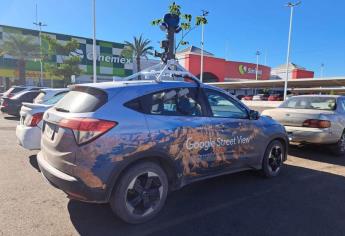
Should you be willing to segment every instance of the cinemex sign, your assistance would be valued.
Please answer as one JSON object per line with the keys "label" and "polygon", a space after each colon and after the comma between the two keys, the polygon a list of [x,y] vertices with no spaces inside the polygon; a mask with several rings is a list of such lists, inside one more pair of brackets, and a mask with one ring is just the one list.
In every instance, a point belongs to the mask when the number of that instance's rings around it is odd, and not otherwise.
{"label": "cinemex sign", "polygon": [[[100,62],[115,63],[125,64],[129,64],[133,62],[132,61],[130,58],[126,58],[121,56],[113,55],[112,56],[108,55],[99,55],[99,53],[96,57],[96,60]],[[79,56],[82,60],[84,57],[85,56],[83,51],[79,49],[77,49],[76,52],[71,53],[72,56]],[[87,52],[86,55],[87,60],[92,61],[93,59],[93,53],[91,52]]]}

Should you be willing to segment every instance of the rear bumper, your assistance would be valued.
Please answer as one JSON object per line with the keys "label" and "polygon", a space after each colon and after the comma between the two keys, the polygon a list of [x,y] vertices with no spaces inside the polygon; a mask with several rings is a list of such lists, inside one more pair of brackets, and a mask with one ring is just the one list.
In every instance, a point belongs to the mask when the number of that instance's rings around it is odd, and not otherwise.
{"label": "rear bumper", "polygon": [[41,129],[38,127],[27,127],[23,125],[19,124],[21,125],[17,125],[16,130],[16,134],[18,143],[26,149],[31,150],[38,150],[40,149],[41,133]]}
{"label": "rear bumper", "polygon": [[38,164],[42,174],[49,183],[55,187],[65,192],[70,198],[75,199],[80,201],[89,202],[103,203],[107,202],[106,192],[102,189],[90,188],[85,185],[81,180],[73,176],[67,174],[55,168],[46,161],[42,153],[43,152],[38,152],[37,158]]}
{"label": "rear bumper", "polygon": [[288,134],[290,142],[303,142],[317,144],[332,144],[337,142],[340,138],[335,134],[330,131],[330,129],[309,128],[307,127],[299,127],[285,126],[286,131]]}

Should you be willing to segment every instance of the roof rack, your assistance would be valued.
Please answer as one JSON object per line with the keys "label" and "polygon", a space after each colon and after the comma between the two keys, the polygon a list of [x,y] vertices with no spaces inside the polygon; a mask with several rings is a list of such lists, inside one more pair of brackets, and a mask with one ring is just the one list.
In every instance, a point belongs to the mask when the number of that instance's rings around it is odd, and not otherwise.
{"label": "roof rack", "polygon": [[[172,59],[165,63],[162,62],[158,64],[141,71],[125,78],[123,79],[124,81],[129,80],[153,80],[158,83],[163,81],[172,81],[176,80],[181,81],[181,78],[187,78],[192,80],[199,85],[201,84],[200,80],[191,73],[181,66],[176,60]],[[164,77],[168,77],[171,79],[165,80],[164,80]]]}

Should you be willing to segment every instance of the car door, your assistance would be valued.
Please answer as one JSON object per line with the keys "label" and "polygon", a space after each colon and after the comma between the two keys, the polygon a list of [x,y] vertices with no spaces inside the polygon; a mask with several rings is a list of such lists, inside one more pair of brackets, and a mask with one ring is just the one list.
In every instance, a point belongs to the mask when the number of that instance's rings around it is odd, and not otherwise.
{"label": "car door", "polygon": [[210,114],[210,121],[211,127],[209,135],[211,141],[215,143],[213,147],[214,162],[213,165],[222,167],[237,168],[257,164],[261,152],[261,148],[257,149],[258,145],[264,146],[263,138],[260,139],[261,132],[260,121],[256,120],[249,120],[249,110],[239,102],[228,95],[219,91],[211,89],[205,89],[205,94]]}
{"label": "car door", "polygon": [[209,124],[209,118],[205,114],[205,106],[199,95],[199,89],[196,87],[180,87],[174,88],[166,89],[147,95],[141,100],[145,102],[146,112],[146,118],[155,152],[164,153],[175,161],[175,164],[180,167],[184,176],[191,177],[204,175],[208,173],[208,160],[211,149],[208,136]]}

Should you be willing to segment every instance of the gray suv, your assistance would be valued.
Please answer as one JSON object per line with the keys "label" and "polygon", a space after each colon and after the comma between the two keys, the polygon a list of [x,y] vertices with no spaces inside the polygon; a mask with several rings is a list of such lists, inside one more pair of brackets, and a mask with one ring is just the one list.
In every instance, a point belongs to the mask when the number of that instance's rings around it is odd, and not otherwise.
{"label": "gray suv", "polygon": [[259,170],[267,177],[277,176],[281,172],[283,163],[286,159],[288,140],[284,127],[269,117],[261,117],[258,112],[253,111],[223,90],[187,79],[183,81],[147,81],[143,80],[76,85],[52,108],[45,112],[41,146],[41,150],[38,155],[39,166],[46,179],[56,187],[64,191],[72,198],[83,201],[102,203],[109,203],[115,214],[124,221],[131,223],[142,223],[152,218],[162,209],[169,191],[175,190],[193,182],[217,176],[250,169]]}

